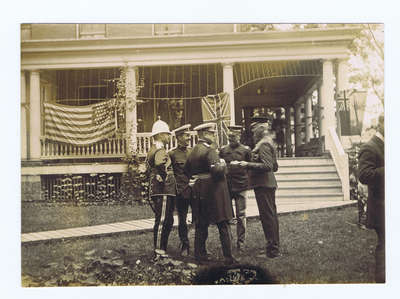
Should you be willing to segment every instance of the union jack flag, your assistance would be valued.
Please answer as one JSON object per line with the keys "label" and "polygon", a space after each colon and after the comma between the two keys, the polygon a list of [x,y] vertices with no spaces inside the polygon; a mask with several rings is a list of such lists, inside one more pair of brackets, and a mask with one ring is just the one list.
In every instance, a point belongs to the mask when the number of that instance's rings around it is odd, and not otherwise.
{"label": "union jack flag", "polygon": [[225,93],[220,93],[217,95],[210,95],[206,96],[201,99],[202,107],[202,117],[204,122],[212,122],[216,123],[217,131],[217,143],[219,147],[228,144],[228,127],[230,123],[230,109],[229,94]]}

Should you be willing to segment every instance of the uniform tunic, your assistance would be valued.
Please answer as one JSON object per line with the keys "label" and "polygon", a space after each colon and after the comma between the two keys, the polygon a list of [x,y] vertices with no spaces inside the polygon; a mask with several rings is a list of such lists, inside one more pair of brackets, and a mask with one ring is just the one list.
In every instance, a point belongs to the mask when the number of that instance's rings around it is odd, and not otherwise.
{"label": "uniform tunic", "polygon": [[177,148],[169,152],[169,154],[171,161],[173,169],[177,187],[177,194],[184,195],[188,196],[187,195],[188,191],[187,193],[189,178],[184,172],[184,166],[189,155],[189,150],[186,148],[177,147]]}
{"label": "uniform tunic", "polygon": [[184,169],[185,173],[190,177],[196,175],[201,178],[196,182],[196,189],[197,201],[196,207],[197,211],[193,211],[199,216],[208,219],[209,223],[217,223],[223,221],[232,219],[233,217],[232,205],[225,175],[226,167],[218,164],[220,158],[214,147],[208,143],[200,140],[198,144],[193,149],[187,160]]}
{"label": "uniform tunic", "polygon": [[252,152],[252,161],[248,164],[249,172],[249,179],[251,188],[264,187],[273,188],[277,188],[277,182],[274,174],[278,169],[277,159],[276,154],[276,150],[271,144],[269,139],[263,139],[258,142],[256,146]]}
{"label": "uniform tunic", "polygon": [[248,175],[247,170],[240,167],[236,165],[231,165],[230,162],[235,161],[250,161],[251,152],[249,147],[238,143],[238,146],[234,147],[230,145],[223,146],[220,152],[220,156],[225,160],[227,164],[228,170],[227,178],[229,187],[232,192],[239,192],[247,190],[249,188]]}
{"label": "uniform tunic", "polygon": [[232,253],[231,234],[229,224],[229,220],[233,219],[233,210],[225,175],[226,170],[226,166],[221,163],[217,151],[213,145],[205,141],[199,140],[199,142],[193,149],[184,167],[185,173],[190,177],[196,177],[198,178],[192,189],[193,199],[192,203],[195,225],[195,256],[197,260],[207,256],[206,245],[206,241],[208,237],[208,227],[210,223],[216,223],[219,231],[221,245],[224,257],[229,261],[233,260]]}
{"label": "uniform tunic", "polygon": [[[174,175],[170,157],[167,153],[165,148],[159,143],[154,143],[150,149],[147,156],[147,162],[150,168],[150,197],[157,196],[164,196],[162,195],[175,196],[176,194],[176,183]],[[161,175],[162,181],[157,180],[157,175]]]}

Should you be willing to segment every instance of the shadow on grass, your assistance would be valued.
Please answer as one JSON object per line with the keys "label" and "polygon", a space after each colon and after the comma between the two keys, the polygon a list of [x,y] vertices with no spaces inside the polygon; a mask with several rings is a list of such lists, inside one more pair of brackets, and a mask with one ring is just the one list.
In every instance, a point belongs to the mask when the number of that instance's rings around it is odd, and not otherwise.
{"label": "shadow on grass", "polygon": [[237,265],[221,266],[210,266],[199,269],[197,273],[194,277],[192,283],[195,285],[214,285],[257,284],[278,284],[279,282],[267,270],[260,267],[249,264],[235,264]]}

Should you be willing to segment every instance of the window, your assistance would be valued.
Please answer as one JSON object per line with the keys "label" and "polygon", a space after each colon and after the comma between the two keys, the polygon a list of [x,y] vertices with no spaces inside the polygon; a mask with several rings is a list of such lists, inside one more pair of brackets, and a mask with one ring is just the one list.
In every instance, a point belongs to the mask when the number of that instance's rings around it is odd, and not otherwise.
{"label": "window", "polygon": [[153,36],[154,35],[174,35],[183,34],[183,24],[154,24]]}
{"label": "window", "polygon": [[265,31],[274,30],[274,28],[273,24],[264,24],[259,23],[255,24],[237,24],[237,31],[242,32],[256,32]]}
{"label": "window", "polygon": [[86,39],[95,38],[102,38],[106,37],[106,24],[79,24],[79,37],[82,38],[88,38]]}

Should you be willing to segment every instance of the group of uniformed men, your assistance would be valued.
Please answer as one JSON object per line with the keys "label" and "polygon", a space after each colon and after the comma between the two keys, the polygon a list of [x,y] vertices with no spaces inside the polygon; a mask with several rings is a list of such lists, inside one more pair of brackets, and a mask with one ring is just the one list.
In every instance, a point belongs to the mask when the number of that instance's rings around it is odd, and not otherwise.
{"label": "group of uniformed men", "polygon": [[[264,122],[265,118],[258,118],[252,125],[254,149],[239,143],[243,127],[237,126],[229,126],[229,144],[218,149],[216,142],[215,123],[204,123],[192,129],[198,133],[198,143],[190,150],[190,124],[185,125],[170,132],[168,125],[163,120],[157,120],[154,124],[152,130],[153,143],[147,155],[147,163],[150,170],[150,202],[155,214],[154,235],[155,258],[168,256],[166,252],[168,240],[173,224],[173,215],[175,204],[178,212],[178,230],[181,243],[180,252],[182,256],[188,256],[190,251],[188,235],[187,218],[189,206],[192,210],[192,219],[195,226],[194,253],[195,259],[200,262],[206,262],[210,260],[206,247],[206,241],[208,237],[208,228],[210,224],[217,224],[225,264],[231,264],[237,262],[232,253],[232,240],[230,227],[233,217],[232,199],[234,199],[237,225],[237,247],[238,253],[242,253],[245,245],[246,225],[246,197],[249,189],[254,189],[263,229],[267,241],[266,255],[271,258],[280,256],[279,247],[279,228],[276,210],[275,199],[276,181],[273,172],[277,170],[276,151],[269,136],[269,126]],[[177,147],[169,152],[167,150],[171,134],[175,134],[177,141]]]}

